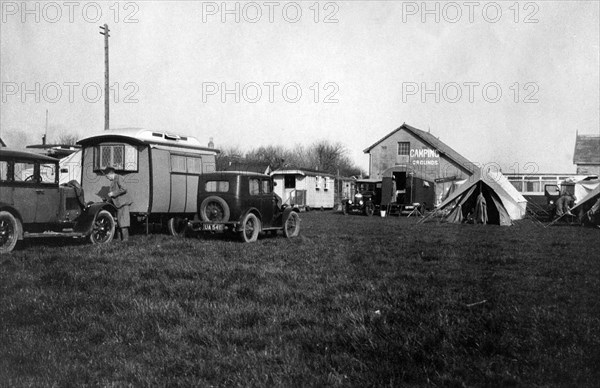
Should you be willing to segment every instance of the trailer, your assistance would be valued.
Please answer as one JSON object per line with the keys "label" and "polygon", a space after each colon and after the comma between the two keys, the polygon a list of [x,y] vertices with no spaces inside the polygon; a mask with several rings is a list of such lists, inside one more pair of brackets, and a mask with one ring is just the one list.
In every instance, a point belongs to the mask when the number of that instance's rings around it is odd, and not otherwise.
{"label": "trailer", "polygon": [[325,208],[330,209],[334,207],[335,188],[333,175],[322,172],[304,169],[280,169],[271,173],[276,186],[274,192],[282,198],[283,203],[300,209],[307,210],[318,208]]}
{"label": "trailer", "polygon": [[108,167],[113,167],[123,179],[133,203],[130,207],[132,226],[145,224],[147,234],[150,224],[166,224],[170,233],[174,235],[180,235],[184,233],[188,220],[193,219],[197,212],[197,197],[199,177],[202,173],[215,172],[217,149],[203,146],[194,137],[143,129],[128,129],[107,131],[80,140],[82,165],[81,182],[86,201],[101,201],[107,199],[110,183],[104,176],[103,171]]}

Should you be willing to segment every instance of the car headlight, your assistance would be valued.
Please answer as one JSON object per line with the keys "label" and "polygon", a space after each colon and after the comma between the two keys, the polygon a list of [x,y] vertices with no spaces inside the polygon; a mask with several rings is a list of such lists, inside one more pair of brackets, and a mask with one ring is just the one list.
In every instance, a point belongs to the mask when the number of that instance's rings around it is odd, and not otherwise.
{"label": "car headlight", "polygon": [[352,205],[350,204],[352,204],[352,200],[348,200],[348,204]]}
{"label": "car headlight", "polygon": [[359,205],[363,205],[363,201],[361,199],[359,202]]}
{"label": "car headlight", "polygon": [[552,205],[554,204],[554,201],[552,200],[550,200],[549,204]]}

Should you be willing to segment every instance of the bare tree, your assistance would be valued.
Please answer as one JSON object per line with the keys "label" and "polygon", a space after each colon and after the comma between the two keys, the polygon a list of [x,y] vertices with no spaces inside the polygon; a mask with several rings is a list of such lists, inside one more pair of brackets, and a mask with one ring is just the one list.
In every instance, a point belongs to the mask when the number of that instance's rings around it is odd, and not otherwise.
{"label": "bare tree", "polygon": [[79,134],[75,133],[73,133],[61,132],[58,137],[57,140],[57,144],[66,145],[75,145],[79,139],[80,138]]}

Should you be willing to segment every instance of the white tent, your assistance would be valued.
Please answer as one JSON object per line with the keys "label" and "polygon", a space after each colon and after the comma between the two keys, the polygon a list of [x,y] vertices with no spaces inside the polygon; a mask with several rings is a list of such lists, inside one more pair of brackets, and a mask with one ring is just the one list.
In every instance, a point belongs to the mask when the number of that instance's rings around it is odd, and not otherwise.
{"label": "white tent", "polygon": [[485,191],[491,211],[490,222],[502,225],[510,225],[512,220],[524,219],[526,212],[527,201],[516,189],[501,172],[489,169],[479,169],[473,176],[469,178],[438,206],[438,210],[445,208],[452,204],[451,213],[455,213],[456,219],[462,220],[463,215],[456,213],[467,213],[473,209],[467,208],[475,205],[477,195],[481,192]]}

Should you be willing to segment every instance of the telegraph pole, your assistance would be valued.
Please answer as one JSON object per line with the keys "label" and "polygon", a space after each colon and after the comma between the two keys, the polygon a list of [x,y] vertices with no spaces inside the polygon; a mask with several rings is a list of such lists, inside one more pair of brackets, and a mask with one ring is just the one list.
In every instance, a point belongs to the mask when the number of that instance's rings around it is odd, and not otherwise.
{"label": "telegraph pole", "polygon": [[109,42],[108,38],[110,37],[109,32],[110,31],[107,24],[103,24],[105,25],[99,27],[102,31],[100,34],[104,35],[105,51],[105,90],[104,94],[105,100],[105,124],[104,129],[107,130],[109,129],[109,46]]}

